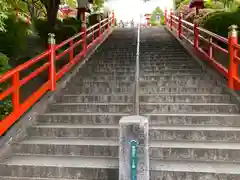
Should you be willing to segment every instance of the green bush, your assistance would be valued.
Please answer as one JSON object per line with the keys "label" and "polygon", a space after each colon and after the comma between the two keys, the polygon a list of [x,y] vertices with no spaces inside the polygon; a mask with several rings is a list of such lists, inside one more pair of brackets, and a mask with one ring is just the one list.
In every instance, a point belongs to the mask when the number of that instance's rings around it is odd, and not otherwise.
{"label": "green bush", "polygon": [[71,37],[77,33],[79,32],[77,28],[75,26],[71,25],[63,25],[61,26],[56,28],[55,31],[56,39],[56,43],[60,43],[65,40]]}
{"label": "green bush", "polygon": [[240,18],[239,20],[240,15],[240,11],[236,11],[234,12],[225,12],[217,13],[213,15],[206,20],[203,25],[203,27],[219,35],[226,37],[228,36],[228,27],[234,24],[238,25],[239,28],[240,26]]}
{"label": "green bush", "polygon": [[[63,22],[59,21],[57,21],[53,34],[54,32],[56,36],[56,42],[59,43],[65,40],[79,32],[81,29],[81,21],[77,20],[73,18],[70,18],[63,20]],[[45,20],[41,20],[39,19],[35,21],[35,27],[37,32],[45,44],[47,42],[49,30],[48,26],[48,22]]]}
{"label": "green bush", "polygon": [[81,20],[78,20],[74,18],[66,18],[68,19],[64,19],[62,23],[64,25],[74,26],[78,31],[80,31],[82,27],[82,23]]}
{"label": "green bush", "polygon": [[4,22],[5,24],[6,32],[0,32],[0,52],[4,53],[5,54],[9,57],[12,57],[22,53],[21,52],[27,48],[27,38],[29,27],[26,23],[20,20],[17,20],[16,16],[14,15],[10,15]]}
{"label": "green bush", "polygon": [[[12,108],[12,104],[10,98],[10,97],[7,98],[3,100],[0,100],[0,120],[4,118],[4,116],[8,115],[11,112]],[[2,53],[0,53],[0,75],[6,72],[10,69],[10,67],[8,63],[9,60],[7,56]],[[7,89],[8,85],[8,83],[6,82],[4,83],[0,83],[0,92],[1,92],[6,89]]]}

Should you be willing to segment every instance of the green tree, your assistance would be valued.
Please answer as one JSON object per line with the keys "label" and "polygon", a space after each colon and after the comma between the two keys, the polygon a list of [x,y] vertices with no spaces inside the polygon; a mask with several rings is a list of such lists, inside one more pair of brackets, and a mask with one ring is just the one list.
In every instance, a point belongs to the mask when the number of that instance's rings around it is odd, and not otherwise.
{"label": "green tree", "polygon": [[4,31],[6,30],[5,27],[4,22],[6,18],[7,20],[8,15],[8,11],[10,7],[9,6],[5,0],[0,0],[0,31]]}
{"label": "green tree", "polygon": [[156,16],[159,15],[160,15],[160,18],[162,18],[164,14],[162,10],[161,11],[160,7],[156,7],[152,13],[150,18],[150,22],[152,25],[156,25],[161,23],[159,22],[157,22]]}

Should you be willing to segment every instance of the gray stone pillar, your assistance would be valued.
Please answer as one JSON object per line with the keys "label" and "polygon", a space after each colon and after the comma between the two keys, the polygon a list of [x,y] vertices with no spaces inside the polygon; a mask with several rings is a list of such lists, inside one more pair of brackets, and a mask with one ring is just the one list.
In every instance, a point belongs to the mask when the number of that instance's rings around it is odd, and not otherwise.
{"label": "gray stone pillar", "polygon": [[132,140],[137,142],[137,149],[136,147],[137,155],[137,176],[136,180],[149,180],[149,127],[148,120],[146,117],[140,116],[126,116],[122,118],[121,118],[119,123],[120,125],[120,129],[119,150],[119,180],[132,180],[131,173],[131,142]]}

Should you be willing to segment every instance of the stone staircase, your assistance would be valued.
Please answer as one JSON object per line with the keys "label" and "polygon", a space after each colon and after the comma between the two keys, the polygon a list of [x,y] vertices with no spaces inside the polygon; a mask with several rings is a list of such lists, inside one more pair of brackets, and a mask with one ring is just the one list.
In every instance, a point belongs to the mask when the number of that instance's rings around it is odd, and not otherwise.
{"label": "stone staircase", "polygon": [[[240,174],[240,120],[239,109],[233,98],[224,89],[219,82],[202,70],[200,66],[183,48],[174,38],[162,28],[148,28],[141,31],[140,57],[140,114],[148,117],[150,124],[150,180],[240,180]],[[24,140],[13,145],[10,156],[0,162],[0,180],[111,180],[118,179],[118,155],[119,121],[122,116],[133,114],[134,100],[134,84],[137,30],[129,29],[117,29],[109,37],[107,41],[100,46],[98,50],[80,70],[48,107],[46,113],[38,115],[38,123],[28,129],[28,137]]]}

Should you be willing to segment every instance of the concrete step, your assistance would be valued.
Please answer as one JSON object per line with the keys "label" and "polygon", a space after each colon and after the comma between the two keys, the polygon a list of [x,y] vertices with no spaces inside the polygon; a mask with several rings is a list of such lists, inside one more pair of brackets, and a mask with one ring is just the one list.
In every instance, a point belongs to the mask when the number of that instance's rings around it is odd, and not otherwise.
{"label": "concrete step", "polygon": [[118,161],[116,158],[104,157],[84,157],[78,156],[80,157],[70,156],[52,156],[38,155],[32,156],[24,155],[26,156],[20,155],[22,156],[13,156],[5,161],[4,164],[0,164],[0,173],[2,177],[6,176],[7,177],[11,176],[16,177],[27,177],[46,178],[59,179],[57,178],[68,179],[101,179],[99,180],[115,179],[118,175]]}
{"label": "concrete step", "polygon": [[[229,126],[240,127],[240,114],[198,114],[180,114],[141,114],[145,116],[149,119],[151,125],[194,125],[199,126],[197,125],[202,125],[215,126],[213,125],[222,126]],[[59,124],[77,124],[77,125],[81,124],[96,125],[100,124],[107,125],[111,124],[118,125],[120,118],[129,114],[120,113],[116,114],[96,113],[95,114],[89,113],[48,113],[46,114],[38,115],[37,122],[40,124],[52,124],[50,123]]]}
{"label": "concrete step", "polygon": [[182,86],[186,87],[190,86],[201,86],[205,87],[206,86],[208,87],[212,85],[214,87],[219,86],[218,82],[215,80],[210,80],[210,78],[202,79],[192,79],[190,76],[189,79],[185,78],[173,79],[168,79],[160,78],[157,80],[142,81],[141,80],[140,85],[144,87],[144,86],[148,87],[149,86],[156,86],[156,87],[160,86],[164,87],[174,85]]}
{"label": "concrete step", "polygon": [[182,87],[178,85],[168,85],[160,87],[159,85],[159,87],[153,84],[154,85],[149,85],[145,87],[140,87],[140,93],[151,94],[163,94],[161,93],[167,94],[165,93],[174,94],[206,94],[204,93],[220,94],[224,92],[223,88],[221,87],[217,87],[212,85],[198,86],[189,85],[189,86]]}
{"label": "concrete step", "polygon": [[177,172],[198,172],[207,173],[226,174],[235,174],[239,176],[240,172],[239,174],[240,163],[224,162],[211,162],[193,161],[195,162],[187,161],[181,161],[161,160],[161,161],[157,160],[151,159],[150,164],[152,172],[156,171],[160,172],[158,174],[163,171],[169,171],[173,173]]}
{"label": "concrete step", "polygon": [[87,139],[79,138],[31,138],[14,145],[12,152],[15,155],[34,155],[56,155],[61,156],[59,155],[78,156],[94,156],[98,157],[100,156],[109,157],[113,157],[117,158],[118,156],[118,140],[104,139],[97,139],[85,138]]}
{"label": "concrete step", "polygon": [[52,112],[70,112],[75,113],[73,112],[86,113],[120,113],[132,113],[133,109],[133,104],[131,103],[58,103],[54,104],[51,104],[47,110],[47,113]]}
{"label": "concrete step", "polygon": [[44,113],[46,114],[38,115],[37,119],[38,123],[43,124],[52,124],[50,123],[59,124],[98,124],[107,124],[105,125],[112,124],[119,124],[119,120],[122,119],[120,118],[129,114],[123,113],[116,113],[112,114],[106,113]]}
{"label": "concrete step", "polygon": [[[46,178],[32,177],[13,177],[3,176],[5,177],[1,176],[3,177],[0,176],[0,180],[55,180],[52,178]],[[61,179],[63,178],[58,178],[58,180],[88,180],[84,178],[85,179],[80,178],[82,179],[71,179],[73,178],[69,179],[65,179],[67,178]]]}
{"label": "concrete step", "polygon": [[107,138],[111,138],[115,139],[118,138],[119,134],[118,129],[118,125],[98,125],[70,124],[44,124],[40,125],[37,125],[30,128],[29,128],[27,132],[28,132],[29,136],[34,137],[41,137],[39,136],[48,137],[66,137],[71,138],[69,137],[88,138]]}
{"label": "concrete step", "polygon": [[190,125],[166,126],[160,125],[162,126],[153,126],[152,125],[151,130],[149,135],[151,140],[168,141],[188,141],[186,142],[193,141],[219,141],[231,143],[232,142],[239,142],[240,140],[240,129],[239,127],[235,127],[209,126],[204,125],[200,126]]}
{"label": "concrete step", "polygon": [[146,95],[141,95],[139,98],[141,102],[158,103],[230,103],[231,101],[231,97],[230,95],[214,94],[159,94],[153,95],[155,94],[148,94],[150,95],[144,94]]}
{"label": "concrete step", "polygon": [[129,94],[133,94],[134,83],[127,85],[122,84],[122,87],[121,84],[116,84],[115,82],[115,85],[110,83],[100,83],[96,84],[92,83],[92,85],[87,84],[84,86],[78,85],[80,84],[70,84],[65,87],[62,91],[62,93],[71,94],[109,94]]}
{"label": "concrete step", "polygon": [[223,113],[213,114],[208,113],[206,114],[185,114],[187,113],[182,114],[176,113],[177,114],[172,114],[166,113],[168,114],[145,114],[143,115],[147,116],[150,121],[152,125],[167,125],[171,126],[171,125],[175,126],[182,125],[191,125],[198,126],[202,125],[211,126],[221,126],[225,127],[227,126],[240,127],[240,114],[221,114]]}
{"label": "concrete step", "polygon": [[[186,74],[172,75],[168,74],[156,75],[152,75],[144,74],[144,73],[139,76],[140,81],[180,81],[178,82],[187,81],[192,81],[193,83],[196,81],[208,81],[216,82],[212,77],[201,74]],[[120,75],[118,76],[113,74],[111,75],[102,75],[96,74],[85,77],[83,74],[81,79],[78,75],[76,78],[72,79],[71,83],[88,82],[102,82],[107,81],[118,82],[122,81],[123,82],[135,81],[135,76],[134,74],[130,75]]]}
{"label": "concrete step", "polygon": [[[231,101],[231,96],[229,95],[217,94],[159,94],[161,95],[157,94],[156,95],[152,94],[140,94],[139,98],[141,102],[158,103],[185,103],[183,102],[190,103],[230,103]],[[55,98],[55,102],[74,103],[88,103],[86,102],[94,103],[92,102],[101,103],[133,103],[133,95],[121,94],[112,95],[110,94],[98,94],[94,95],[78,94],[62,94],[64,95],[60,95]]]}
{"label": "concrete step", "polygon": [[[236,174],[217,173],[214,172],[210,173],[205,172],[205,173],[200,172],[196,172],[192,171],[191,172],[175,171],[150,171],[150,174],[151,180],[190,180],[239,180],[240,176],[240,175]],[[214,171],[214,167],[213,165],[213,169]]]}
{"label": "concrete step", "polygon": [[153,113],[153,114],[170,113],[185,113],[189,114],[194,113],[220,113],[239,113],[239,109],[237,105],[236,104],[222,103],[141,103],[140,106],[140,112],[144,114],[148,114]]}
{"label": "concrete step", "polygon": [[213,162],[231,162],[233,163],[240,162],[240,149],[235,150],[229,149],[201,149],[203,148],[198,149],[194,147],[190,148],[162,148],[156,147],[154,148],[150,148],[150,150],[151,158],[155,158],[159,160],[159,161],[164,160],[184,161],[188,161],[192,162],[196,161]]}
{"label": "concrete step", "polygon": [[133,95],[119,94],[113,95],[109,94],[109,95],[104,94],[88,95],[83,94],[75,95],[69,94],[65,94],[57,97],[56,98],[55,102],[74,103],[85,103],[89,102],[94,103],[92,102],[101,103],[133,103]]}

